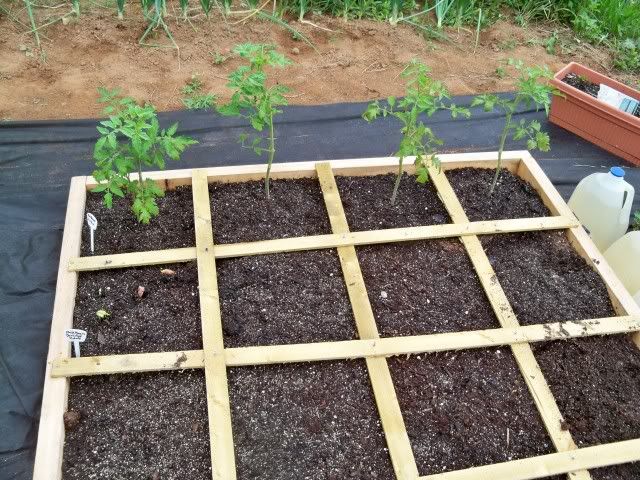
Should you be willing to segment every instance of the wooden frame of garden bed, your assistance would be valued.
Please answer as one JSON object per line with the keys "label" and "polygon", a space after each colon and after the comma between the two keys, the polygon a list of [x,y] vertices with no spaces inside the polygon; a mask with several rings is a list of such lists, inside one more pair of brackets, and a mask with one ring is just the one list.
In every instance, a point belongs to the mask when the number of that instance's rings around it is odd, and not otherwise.
{"label": "wooden frame of garden bed", "polygon": [[[578,449],[569,431],[562,429],[563,419],[528,342],[630,332],[640,348],[640,309],[605,262],[562,198],[527,151],[514,151],[503,154],[503,166],[532,184],[553,215],[543,218],[469,222],[445,175],[432,169],[432,181],[452,220],[451,224],[350,233],[333,175],[373,175],[397,171],[397,158],[386,158],[273,164],[272,178],[319,178],[333,234],[235,244],[215,245],[207,183],[258,180],[264,178],[264,165],[155,172],[145,174],[166,189],[192,184],[196,239],[196,247],[79,258],[86,192],[97,184],[92,177],[74,177],[71,182],[52,323],[33,480],[60,480],[64,441],[63,413],[66,409],[70,376],[205,368],[213,480],[236,479],[234,449],[226,371],[227,367],[279,363],[365,358],[396,478],[403,480],[468,480],[487,477],[496,480],[524,480],[569,472],[570,479],[589,480],[588,469],[640,460],[640,439],[631,440]],[[393,355],[488,347],[509,344],[557,453],[520,460],[420,477],[385,357]],[[277,346],[224,348],[214,259],[326,248],[337,248],[360,339],[356,340]],[[83,271],[183,262],[197,260],[204,350],[70,358],[70,347],[62,332],[72,326],[78,272]],[[448,237],[460,237],[502,328],[380,339],[355,250],[356,245],[398,242]],[[617,317],[521,327],[479,241],[477,235],[563,229],[574,248],[598,272],[607,286]],[[441,154],[442,170],[464,167],[496,168],[497,153]]]}

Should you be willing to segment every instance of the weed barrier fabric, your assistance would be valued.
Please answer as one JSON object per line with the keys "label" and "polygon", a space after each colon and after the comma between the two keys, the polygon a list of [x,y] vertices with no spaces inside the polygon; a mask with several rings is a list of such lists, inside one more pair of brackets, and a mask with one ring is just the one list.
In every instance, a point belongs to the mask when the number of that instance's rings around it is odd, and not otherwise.
{"label": "weed barrier fabric", "polygon": [[[62,120],[54,121],[14,122],[0,124],[0,475],[0,480],[28,480],[31,476],[59,257],[70,177],[90,174],[93,169],[92,152],[96,137],[96,120]],[[392,155],[399,139],[399,127],[391,117],[368,124],[360,118],[366,103],[293,106],[285,108],[277,123],[277,162],[385,156]],[[534,152],[535,158],[566,200],[579,180],[592,173],[606,171],[613,165],[626,166],[626,179],[640,191],[640,170],[569,132],[548,123],[543,112],[525,110],[518,113],[516,119],[538,119],[551,134],[552,152]],[[248,127],[237,119],[223,118],[208,112],[175,111],[159,114],[162,126],[180,121],[180,133],[195,137],[200,143],[186,151],[181,162],[168,162],[168,169],[262,163],[264,159],[255,156],[251,150],[242,149],[236,139]],[[428,120],[435,133],[445,141],[445,152],[494,151],[505,117],[473,109],[473,117],[468,120],[452,120],[446,112],[438,113]],[[456,104],[468,106],[472,97],[456,97]],[[524,143],[508,142],[507,149],[524,149]],[[636,195],[634,210],[640,207],[640,195]]]}

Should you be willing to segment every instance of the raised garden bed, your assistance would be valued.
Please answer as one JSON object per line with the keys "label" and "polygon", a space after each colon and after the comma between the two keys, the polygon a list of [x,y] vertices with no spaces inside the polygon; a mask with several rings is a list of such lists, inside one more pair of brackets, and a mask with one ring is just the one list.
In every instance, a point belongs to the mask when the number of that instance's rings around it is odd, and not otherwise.
{"label": "raised garden bed", "polygon": [[582,65],[572,62],[555,74],[552,84],[561,92],[562,96],[554,96],[549,114],[550,121],[635,164],[640,165],[640,117],[614,107],[597,98],[600,83],[636,100],[640,100],[640,92]]}
{"label": "raised garden bed", "polygon": [[[640,351],[627,333],[640,331],[640,311],[528,152],[506,152],[500,184],[493,197],[486,194],[497,154],[441,155],[443,173],[432,171],[432,182],[424,186],[404,178],[395,207],[387,202],[397,161],[391,158],[274,165],[271,201],[261,199],[262,165],[149,173],[164,189],[192,193],[193,225],[180,213],[167,220],[162,213],[149,228],[123,230],[120,237],[96,238],[109,253],[91,256],[81,249],[85,205],[92,205],[93,178],[75,177],[71,184],[52,327],[34,479],[279,479],[530,479],[572,473],[572,480],[638,478],[640,455]],[[62,331],[75,325],[89,331],[82,358],[72,358]],[[183,233],[156,238],[155,251],[116,253],[124,245],[148,245],[144,237],[184,226]],[[96,318],[96,309],[108,309],[110,317]]]}

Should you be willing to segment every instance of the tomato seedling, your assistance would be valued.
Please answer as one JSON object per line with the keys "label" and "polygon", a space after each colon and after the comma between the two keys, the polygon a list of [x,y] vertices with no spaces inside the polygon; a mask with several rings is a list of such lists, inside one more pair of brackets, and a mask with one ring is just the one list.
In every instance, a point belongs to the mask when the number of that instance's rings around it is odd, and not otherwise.
{"label": "tomato seedling", "polygon": [[402,137],[396,155],[399,159],[399,164],[392,195],[390,200],[392,205],[396,203],[398,190],[403,172],[403,162],[406,157],[415,157],[415,164],[418,183],[426,183],[429,177],[428,168],[431,164],[439,168],[440,164],[435,151],[437,147],[442,145],[443,141],[434,134],[419,118],[423,115],[430,117],[439,110],[449,110],[453,118],[462,115],[468,118],[470,114],[468,109],[444,102],[450,98],[450,94],[442,83],[431,78],[429,74],[430,70],[427,66],[414,59],[406,66],[401,75],[406,79],[406,96],[399,100],[394,97],[388,97],[386,106],[377,101],[370,103],[362,116],[368,123],[380,117],[392,116],[399,120],[402,125],[401,129]]}
{"label": "tomato seedling", "polygon": [[[242,65],[229,75],[228,87],[233,90],[231,100],[226,104],[218,107],[218,113],[227,116],[236,116],[248,119],[252,127],[257,133],[251,138],[249,147],[259,156],[264,152],[268,153],[267,168],[265,179],[265,192],[267,199],[270,198],[270,171],[276,151],[275,147],[274,116],[282,112],[278,107],[288,103],[284,95],[291,90],[287,87],[277,84],[267,88],[267,75],[264,67],[286,67],[292,63],[288,58],[277,52],[273,45],[244,43],[234,47],[234,53],[247,61],[249,65]],[[248,134],[242,134],[239,139],[244,148],[250,139]],[[266,139],[260,133],[266,128],[269,132]],[[263,145],[266,140],[268,145]]]}
{"label": "tomato seedling", "polygon": [[[112,208],[113,196],[124,197],[128,193],[132,198],[131,209],[139,222],[148,224],[151,218],[159,214],[156,198],[164,196],[163,190],[151,179],[143,179],[142,170],[144,165],[165,169],[165,158],[178,160],[186,147],[198,143],[193,138],[176,135],[178,124],[174,124],[167,129],[160,129],[155,108],[149,104],[142,106],[129,97],[120,97],[118,89],[110,90],[99,88],[100,97],[99,102],[108,104],[103,113],[110,115],[108,119],[100,122],[97,129],[101,136],[94,146],[94,158],[97,164],[92,176],[100,183],[91,191],[104,193],[104,203],[107,208]],[[137,179],[132,179],[130,173],[137,172]]]}
{"label": "tomato seedling", "polygon": [[485,94],[475,97],[470,106],[482,106],[486,112],[491,112],[497,109],[505,115],[505,124],[500,136],[496,171],[490,187],[489,194],[491,195],[496,187],[501,169],[502,156],[507,138],[511,133],[513,140],[527,139],[527,149],[532,150],[537,149],[543,151],[550,151],[550,139],[548,134],[542,130],[540,122],[533,120],[529,122],[522,118],[519,122],[514,121],[513,117],[522,106],[529,108],[533,107],[537,110],[543,108],[548,116],[552,96],[561,94],[556,88],[551,86],[548,82],[553,76],[552,72],[546,67],[533,66],[528,68],[521,60],[508,59],[507,65],[512,67],[519,74],[516,83],[516,92],[514,96],[509,98],[500,97],[492,94]]}

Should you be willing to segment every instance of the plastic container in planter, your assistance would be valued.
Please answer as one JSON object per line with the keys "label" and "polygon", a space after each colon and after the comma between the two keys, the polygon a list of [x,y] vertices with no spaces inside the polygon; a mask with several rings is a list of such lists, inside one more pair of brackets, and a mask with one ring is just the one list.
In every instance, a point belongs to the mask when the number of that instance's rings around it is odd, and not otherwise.
{"label": "plastic container in planter", "polygon": [[616,90],[627,96],[640,101],[640,92],[577,63],[572,62],[556,73],[551,83],[562,92],[565,98],[554,95],[549,116],[550,121],[623,158],[635,164],[640,166],[640,118],[604,102],[562,81],[568,73],[573,73],[596,84],[603,84]]}

